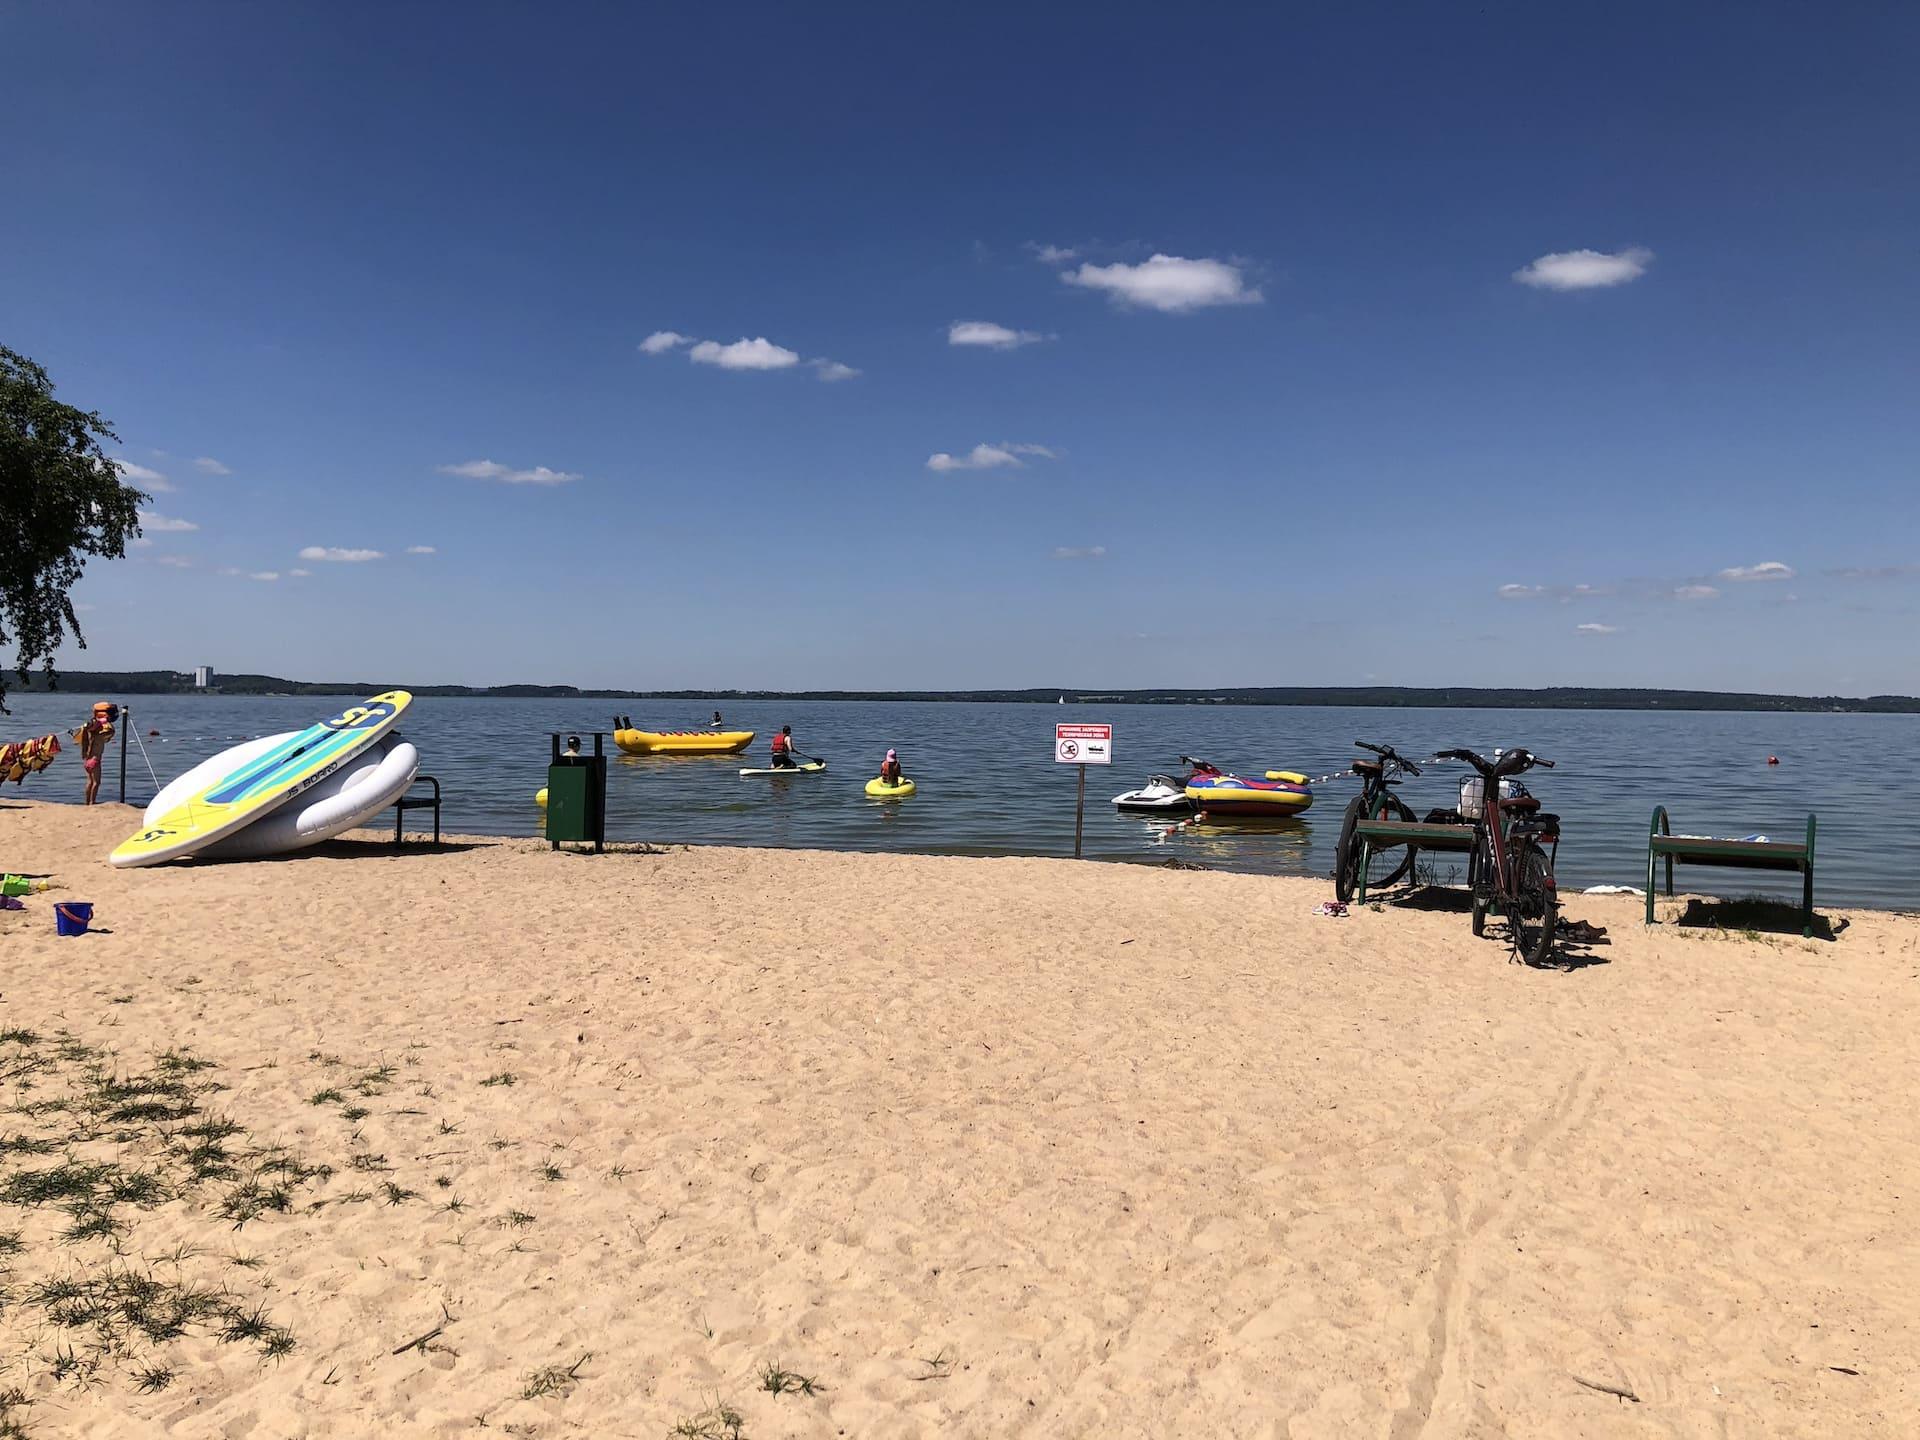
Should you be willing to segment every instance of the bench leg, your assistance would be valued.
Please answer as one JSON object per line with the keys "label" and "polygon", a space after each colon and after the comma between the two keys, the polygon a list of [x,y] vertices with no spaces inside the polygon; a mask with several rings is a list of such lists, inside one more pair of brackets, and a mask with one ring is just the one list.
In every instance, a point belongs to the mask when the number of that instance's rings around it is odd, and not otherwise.
{"label": "bench leg", "polygon": [[394,843],[398,845],[402,843],[403,831],[404,809],[396,805],[395,839]]}
{"label": "bench leg", "polygon": [[434,818],[434,832],[433,837],[436,848],[441,844],[441,825],[440,804],[436,801],[433,808]]}
{"label": "bench leg", "polygon": [[1362,904],[1366,903],[1366,879],[1370,864],[1370,842],[1363,837],[1360,841],[1360,855],[1355,896],[1355,904]]}
{"label": "bench leg", "polygon": [[1811,938],[1813,931],[1814,914],[1813,903],[1813,870],[1809,864],[1804,871],[1803,892],[1803,938]]}
{"label": "bench leg", "polygon": [[1655,924],[1655,897],[1656,869],[1659,858],[1650,846],[1647,867],[1644,923],[1649,926]]}

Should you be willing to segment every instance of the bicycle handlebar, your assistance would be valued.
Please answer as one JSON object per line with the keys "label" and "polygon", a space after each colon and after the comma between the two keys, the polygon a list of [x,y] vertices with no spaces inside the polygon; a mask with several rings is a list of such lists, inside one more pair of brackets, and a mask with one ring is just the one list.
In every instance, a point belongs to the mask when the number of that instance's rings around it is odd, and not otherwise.
{"label": "bicycle handlebar", "polygon": [[1400,768],[1411,775],[1418,776],[1422,773],[1418,766],[1402,757],[1390,746],[1383,746],[1357,740],[1353,743],[1359,748],[1369,751],[1391,761]]}
{"label": "bicycle handlebar", "polygon": [[1438,758],[1459,760],[1471,766],[1485,778],[1491,779],[1515,775],[1535,766],[1554,768],[1554,762],[1522,748],[1505,750],[1497,761],[1489,762],[1471,750],[1455,749],[1438,752]]}

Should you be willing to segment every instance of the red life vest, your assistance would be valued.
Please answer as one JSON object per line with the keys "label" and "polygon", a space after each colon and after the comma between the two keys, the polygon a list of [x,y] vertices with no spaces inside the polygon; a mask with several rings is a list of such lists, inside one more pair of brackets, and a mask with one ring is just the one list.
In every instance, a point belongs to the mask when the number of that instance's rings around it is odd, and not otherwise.
{"label": "red life vest", "polygon": [[783,733],[774,735],[771,744],[771,751],[775,754],[785,753],[790,750],[791,744],[789,736]]}

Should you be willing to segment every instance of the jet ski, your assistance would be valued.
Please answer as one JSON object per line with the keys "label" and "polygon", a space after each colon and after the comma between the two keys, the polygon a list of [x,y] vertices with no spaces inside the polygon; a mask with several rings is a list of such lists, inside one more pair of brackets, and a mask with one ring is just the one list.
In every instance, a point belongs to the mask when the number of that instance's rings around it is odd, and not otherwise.
{"label": "jet ski", "polygon": [[1204,761],[1181,755],[1181,762],[1190,768],[1185,777],[1153,775],[1145,786],[1114,796],[1112,804],[1122,812],[1146,814],[1191,814],[1197,807],[1187,793],[1187,787],[1196,780],[1219,775],[1217,768]]}

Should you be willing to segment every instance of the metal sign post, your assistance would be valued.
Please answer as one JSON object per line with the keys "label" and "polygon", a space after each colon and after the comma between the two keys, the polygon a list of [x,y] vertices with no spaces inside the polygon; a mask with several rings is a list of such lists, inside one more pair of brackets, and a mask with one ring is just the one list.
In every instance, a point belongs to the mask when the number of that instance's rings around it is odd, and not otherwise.
{"label": "metal sign post", "polygon": [[1083,845],[1086,768],[1089,764],[1110,765],[1112,760],[1112,739],[1113,727],[1109,724],[1085,723],[1062,723],[1056,725],[1055,746],[1055,763],[1076,765],[1078,769],[1074,858],[1082,858]]}

